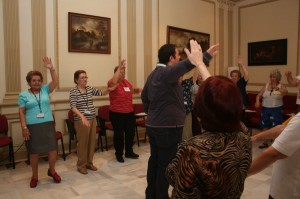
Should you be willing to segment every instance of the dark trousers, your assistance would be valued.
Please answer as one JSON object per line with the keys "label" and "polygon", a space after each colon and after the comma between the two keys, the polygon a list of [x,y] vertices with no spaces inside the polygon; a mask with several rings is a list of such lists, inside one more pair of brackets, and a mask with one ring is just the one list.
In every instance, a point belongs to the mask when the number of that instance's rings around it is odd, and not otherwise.
{"label": "dark trousers", "polygon": [[165,199],[169,198],[168,193],[169,184],[167,180],[165,175],[165,171],[167,166],[170,162],[176,156],[178,144],[181,142],[182,136],[182,132],[183,128],[151,128],[147,127],[147,132],[149,137],[150,147],[150,157],[148,161],[147,180],[148,184],[146,190],[146,199]]}
{"label": "dark trousers", "polygon": [[135,130],[135,120],[134,113],[119,113],[110,111],[109,114],[110,119],[113,126],[114,134],[113,139],[114,145],[115,151],[116,149],[115,155],[117,156],[121,156],[123,155],[124,145],[124,132],[125,134],[125,153],[128,154],[134,153],[132,148]]}

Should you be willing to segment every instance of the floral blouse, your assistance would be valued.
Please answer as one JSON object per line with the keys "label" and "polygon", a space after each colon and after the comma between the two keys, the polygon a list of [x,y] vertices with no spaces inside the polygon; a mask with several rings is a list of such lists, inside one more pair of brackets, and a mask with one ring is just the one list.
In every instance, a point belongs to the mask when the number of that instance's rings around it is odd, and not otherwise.
{"label": "floral blouse", "polygon": [[193,85],[193,79],[191,76],[191,78],[183,80],[181,84],[183,88],[183,93],[185,109],[186,109],[186,114],[192,111],[193,105],[192,98],[192,94],[191,90]]}

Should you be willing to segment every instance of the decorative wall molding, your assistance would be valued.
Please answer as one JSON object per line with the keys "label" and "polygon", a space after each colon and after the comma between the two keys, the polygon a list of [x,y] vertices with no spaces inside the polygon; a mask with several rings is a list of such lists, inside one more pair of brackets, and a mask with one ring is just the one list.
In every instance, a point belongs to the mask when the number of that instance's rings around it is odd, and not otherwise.
{"label": "decorative wall molding", "polygon": [[20,38],[19,36],[20,32],[19,25],[19,0],[3,0],[3,19],[4,41],[5,67],[5,71],[6,93],[3,102],[9,102],[16,101],[17,97],[17,93],[21,91],[20,74]]}
{"label": "decorative wall molding", "polygon": [[46,54],[46,11],[45,0],[31,0],[32,12],[32,36],[34,39],[32,40],[33,52],[33,70],[36,70],[41,72],[43,76],[44,82],[47,82],[47,70],[43,67],[42,60]]}
{"label": "decorative wall molding", "polygon": [[[137,40],[136,31],[136,0],[128,0],[127,3],[127,53],[128,51],[127,60],[127,65],[131,67],[127,67],[128,77],[129,82],[133,85],[136,85],[137,80],[136,79],[136,68],[137,66],[136,61],[137,56],[136,58],[137,51],[136,53],[137,48],[136,44]],[[132,69],[134,70],[130,70],[130,68]]]}
{"label": "decorative wall molding", "polygon": [[151,73],[152,69],[152,52],[153,44],[152,25],[152,17],[153,19],[152,12],[152,0],[145,0],[144,3],[144,9],[143,7],[144,13],[144,38],[148,38],[146,39],[144,39],[144,78],[145,82],[146,82],[148,75]]}
{"label": "decorative wall molding", "polygon": [[230,11],[232,12],[233,10],[234,5],[235,7],[235,3],[229,0],[217,0],[218,4],[220,9],[227,9],[225,10]]}

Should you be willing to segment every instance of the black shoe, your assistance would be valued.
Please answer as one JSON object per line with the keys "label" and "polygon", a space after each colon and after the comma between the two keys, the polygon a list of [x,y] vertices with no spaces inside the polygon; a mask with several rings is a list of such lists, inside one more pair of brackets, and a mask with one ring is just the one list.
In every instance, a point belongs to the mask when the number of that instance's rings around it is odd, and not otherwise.
{"label": "black shoe", "polygon": [[125,156],[126,158],[137,159],[139,158],[139,155],[134,153],[133,151],[132,153],[128,154],[125,153]]}
{"label": "black shoe", "polygon": [[117,161],[121,163],[124,163],[124,158],[121,156],[116,156]]}

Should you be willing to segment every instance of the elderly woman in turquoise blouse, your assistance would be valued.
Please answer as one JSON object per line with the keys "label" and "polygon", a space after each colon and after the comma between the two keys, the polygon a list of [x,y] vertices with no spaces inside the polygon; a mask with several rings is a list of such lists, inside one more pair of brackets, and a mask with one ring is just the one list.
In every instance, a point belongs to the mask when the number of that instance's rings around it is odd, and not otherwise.
{"label": "elderly woman in turquoise blouse", "polygon": [[38,164],[39,154],[46,152],[48,153],[49,168],[47,174],[57,183],[61,182],[61,177],[55,172],[55,165],[57,154],[57,143],[55,133],[55,126],[50,104],[49,94],[58,86],[58,77],[54,67],[50,58],[46,57],[43,59],[44,67],[50,71],[52,81],[48,84],[43,84],[43,75],[38,71],[32,71],[28,72],[26,78],[29,88],[21,92],[18,99],[19,109],[19,114],[21,125],[23,138],[24,138],[30,159],[30,163],[32,170],[32,177],[30,183],[30,188],[35,188],[38,183]]}

